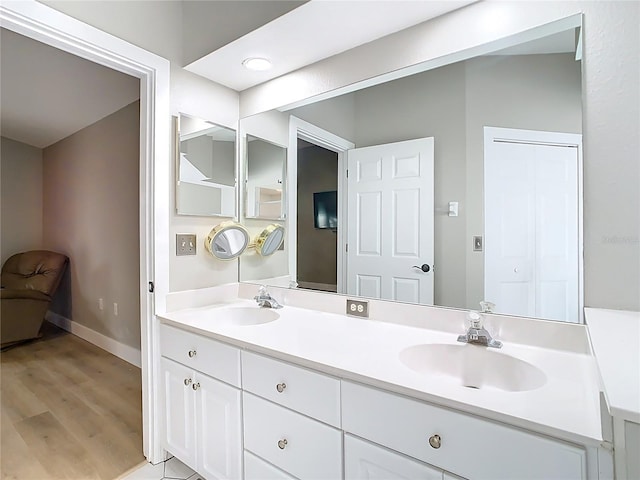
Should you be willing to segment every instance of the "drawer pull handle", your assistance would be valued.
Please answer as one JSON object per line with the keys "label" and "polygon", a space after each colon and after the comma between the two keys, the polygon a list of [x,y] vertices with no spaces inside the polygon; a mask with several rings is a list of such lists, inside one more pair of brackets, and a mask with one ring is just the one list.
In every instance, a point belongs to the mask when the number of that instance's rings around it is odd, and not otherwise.
{"label": "drawer pull handle", "polygon": [[192,386],[192,388],[194,391],[198,389],[199,387],[200,389],[200,386],[199,381],[198,383],[194,383]]}
{"label": "drawer pull handle", "polygon": [[288,443],[286,439],[281,439],[283,440],[278,441],[278,447],[282,450],[284,450],[287,444]]}
{"label": "drawer pull handle", "polygon": [[429,438],[429,443],[432,448],[437,449],[441,447],[441,437],[437,434],[433,435]]}
{"label": "drawer pull handle", "polygon": [[281,393],[286,389],[286,385],[284,382],[276,385],[276,390],[280,393]]}
{"label": "drawer pull handle", "polygon": [[188,378],[185,378],[184,380],[184,384],[185,386],[189,386],[192,382],[192,379]]}
{"label": "drawer pull handle", "polygon": [[195,357],[197,353],[196,350],[191,350],[188,352],[188,356],[191,358]]}

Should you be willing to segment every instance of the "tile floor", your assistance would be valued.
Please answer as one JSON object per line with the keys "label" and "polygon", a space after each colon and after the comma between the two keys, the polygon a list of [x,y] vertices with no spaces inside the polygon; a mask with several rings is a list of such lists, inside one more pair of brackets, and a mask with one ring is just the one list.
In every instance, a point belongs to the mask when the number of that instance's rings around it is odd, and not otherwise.
{"label": "tile floor", "polygon": [[172,457],[164,462],[155,465],[148,463],[145,464],[135,470],[120,478],[120,480],[203,480],[200,476],[191,469],[185,465],[176,458]]}

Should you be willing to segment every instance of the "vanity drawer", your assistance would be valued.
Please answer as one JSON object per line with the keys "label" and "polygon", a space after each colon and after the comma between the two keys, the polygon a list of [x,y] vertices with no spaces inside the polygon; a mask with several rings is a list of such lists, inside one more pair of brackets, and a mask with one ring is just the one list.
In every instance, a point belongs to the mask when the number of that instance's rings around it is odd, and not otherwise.
{"label": "vanity drawer", "polygon": [[206,337],[161,323],[160,328],[160,349],[161,355],[174,360],[193,369],[207,374],[213,377],[240,388],[240,351],[236,348]]}
{"label": "vanity drawer", "polygon": [[248,393],[243,392],[244,420],[244,436],[245,448],[294,476],[299,478],[324,480],[329,479],[336,480],[342,478],[342,436],[339,430],[294,412]]}
{"label": "vanity drawer", "polygon": [[[554,479],[571,480],[586,479],[586,450],[573,445],[460,413],[350,382],[342,382],[342,418],[344,430],[420,460],[471,479]],[[436,435],[440,437],[440,448],[433,448],[438,445]]]}
{"label": "vanity drawer", "polygon": [[340,427],[340,380],[299,367],[248,352],[242,351],[243,389],[250,392],[334,426]]}
{"label": "vanity drawer", "polygon": [[443,471],[399,454],[349,435],[345,435],[344,441],[345,457],[345,480],[383,479],[387,478],[433,480],[443,480]]}
{"label": "vanity drawer", "polygon": [[245,464],[245,471],[244,480],[296,480],[296,479],[249,452],[245,450],[244,454]]}

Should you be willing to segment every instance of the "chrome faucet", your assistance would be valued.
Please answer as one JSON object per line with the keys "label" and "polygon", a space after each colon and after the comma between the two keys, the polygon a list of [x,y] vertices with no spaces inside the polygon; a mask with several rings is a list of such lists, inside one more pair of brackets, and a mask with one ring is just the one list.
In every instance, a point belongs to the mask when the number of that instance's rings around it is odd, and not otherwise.
{"label": "chrome faucet", "polygon": [[[503,343],[493,338],[489,332],[483,327],[483,317],[481,313],[473,311],[470,311],[467,316],[469,321],[469,327],[466,333],[467,334],[459,335],[457,341],[465,343],[474,344],[495,348],[501,348]],[[494,305],[489,302],[480,302],[482,310],[482,313],[490,313]]]}
{"label": "chrome faucet", "polygon": [[284,307],[278,301],[269,294],[265,285],[261,285],[259,289],[258,295],[253,298],[258,303],[259,307],[270,308],[278,309]]}

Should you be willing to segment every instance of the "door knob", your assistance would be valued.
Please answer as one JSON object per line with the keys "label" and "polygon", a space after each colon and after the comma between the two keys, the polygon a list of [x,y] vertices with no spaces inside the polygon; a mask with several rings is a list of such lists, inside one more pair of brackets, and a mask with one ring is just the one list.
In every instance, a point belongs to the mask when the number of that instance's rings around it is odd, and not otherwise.
{"label": "door knob", "polygon": [[420,266],[416,265],[412,266],[412,268],[416,268],[420,269],[424,272],[426,273],[430,271],[431,269],[431,267],[427,264],[425,263]]}

